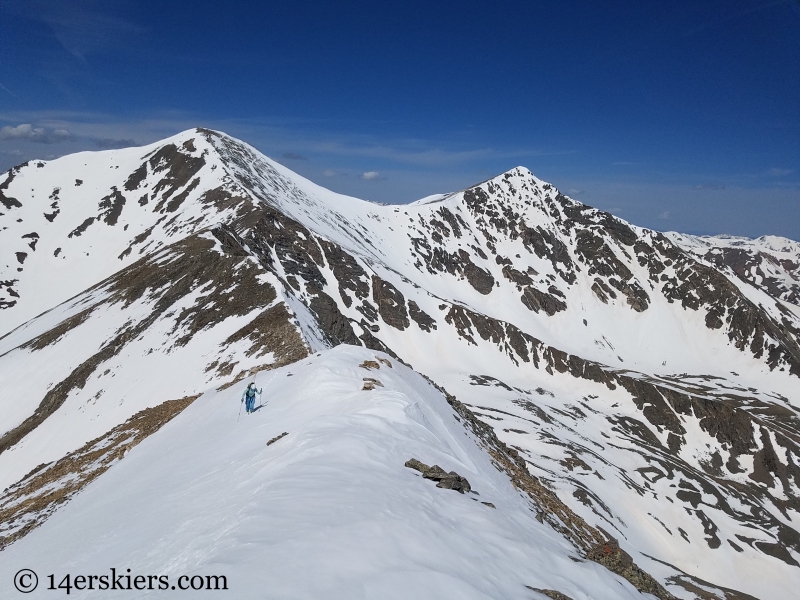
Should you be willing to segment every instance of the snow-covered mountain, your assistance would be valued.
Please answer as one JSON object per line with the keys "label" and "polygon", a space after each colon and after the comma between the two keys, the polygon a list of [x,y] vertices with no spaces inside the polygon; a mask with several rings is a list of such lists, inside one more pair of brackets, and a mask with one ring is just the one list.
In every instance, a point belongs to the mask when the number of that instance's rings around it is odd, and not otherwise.
{"label": "snow-covered mountain", "polygon": [[[0,580],[36,563],[46,572],[93,572],[117,566],[148,573],[227,574],[239,597],[264,597],[264,585],[277,586],[274,597],[392,597],[402,589],[417,597],[621,598],[651,592],[662,598],[793,598],[800,579],[800,311],[797,286],[800,244],[780,238],[702,238],[642,229],[568,198],[521,167],[463,191],[400,206],[378,205],[327,191],[225,134],[198,128],[144,148],[80,154],[22,165],[0,179],[0,308],[0,548]],[[236,421],[242,387],[255,376],[266,406]]]}
{"label": "snow-covered mountain", "polygon": [[729,267],[741,278],[749,283],[765,290],[771,295],[796,305],[800,302],[800,243],[779,236],[765,236],[755,239],[724,235],[699,237],[670,232],[665,234],[678,246],[703,258],[721,268]]}

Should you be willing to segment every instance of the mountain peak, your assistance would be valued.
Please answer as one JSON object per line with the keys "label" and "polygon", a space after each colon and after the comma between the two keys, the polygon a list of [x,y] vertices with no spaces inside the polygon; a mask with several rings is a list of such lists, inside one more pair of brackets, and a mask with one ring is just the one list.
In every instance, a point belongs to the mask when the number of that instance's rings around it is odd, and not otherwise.
{"label": "mountain peak", "polygon": [[[428,547],[442,530],[451,538],[423,561],[405,552],[364,557],[363,535],[342,538],[353,552],[346,563],[422,566],[449,575],[441,589],[466,580],[452,565],[474,565],[475,531],[489,527],[506,588],[461,595],[511,597],[528,587],[554,597],[636,598],[639,590],[669,599],[665,586],[685,599],[701,588],[706,596],[793,598],[800,583],[798,514],[800,310],[796,286],[800,257],[789,240],[683,237],[640,228],[568,198],[521,166],[465,190],[406,205],[379,205],[325,190],[224,133],[198,128],[142,148],[73,155],[12,170],[0,182],[0,490],[0,543],[8,568],[50,548],[81,558],[102,539],[132,539],[123,556],[131,565],[170,560],[196,572],[238,563],[242,555],[271,565],[286,555],[297,561],[320,543],[315,531],[295,555],[279,533],[296,529],[305,509],[327,527],[347,513],[349,526],[387,532],[416,548]],[[278,538],[236,554],[237,529],[243,509],[257,532],[278,530]],[[268,400],[236,421],[244,385],[255,379]],[[183,478],[145,477],[163,462],[165,448],[175,464],[192,465]],[[151,553],[169,527],[198,523],[180,544]],[[198,479],[231,502],[209,502],[194,490]],[[91,529],[78,515],[97,515],[99,506],[111,507],[102,526]],[[153,522],[151,505],[171,506],[169,518]],[[237,570],[237,588],[257,571]],[[396,574],[374,572],[374,581],[396,581]],[[558,563],[564,571],[555,577],[540,566]],[[559,560],[537,560],[541,546]],[[98,566],[82,558],[81,573]],[[82,535],[62,535],[67,523]],[[113,501],[141,497],[146,503]],[[339,563],[331,579],[341,582]]]}

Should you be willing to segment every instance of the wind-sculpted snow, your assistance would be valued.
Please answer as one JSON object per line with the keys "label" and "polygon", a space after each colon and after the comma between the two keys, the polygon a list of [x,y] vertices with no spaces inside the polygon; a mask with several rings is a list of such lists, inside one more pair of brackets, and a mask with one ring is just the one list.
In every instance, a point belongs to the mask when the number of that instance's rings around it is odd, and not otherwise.
{"label": "wind-sculpted snow", "polygon": [[[573,599],[614,600],[642,597],[629,582],[581,556],[576,548],[548,525],[540,522],[527,494],[519,492],[479,446],[480,438],[463,427],[444,395],[408,368],[365,349],[341,346],[320,356],[313,356],[259,378],[265,394],[256,412],[237,422],[238,399],[226,391],[208,391],[152,437],[133,448],[125,458],[31,534],[4,550],[0,578],[7,581],[20,563],[44,573],[68,568],[81,573],[107,572],[114,564],[137,574],[166,573],[174,583],[181,574],[225,575],[229,593],[238,598],[288,597],[461,598],[532,598],[529,587],[554,591]],[[467,476],[472,490],[464,494],[437,487],[404,464],[414,456]],[[362,377],[368,373],[383,384],[374,390],[362,390]],[[104,598],[126,597],[132,592],[106,591]],[[380,369],[366,369],[363,364],[380,358]],[[76,598],[92,598],[92,592],[72,590]]]}
{"label": "wind-sculpted snow", "polygon": [[[0,249],[9,262],[0,276],[6,295],[0,299],[0,372],[22,401],[1,404],[0,487],[16,482],[40,463],[56,461],[125,422],[140,410],[214,388],[236,397],[235,384],[256,372],[291,364],[335,346],[363,346],[354,353],[381,352],[427,376],[449,400],[451,412],[531,504],[540,520],[582,555],[624,576],[639,589],[684,598],[792,598],[800,577],[800,315],[796,295],[798,244],[782,239],[695,238],[643,229],[570,199],[520,167],[468,189],[400,206],[378,205],[327,191],[225,134],[199,128],[145,148],[73,156],[12,169],[1,184]],[[380,395],[392,390],[380,367],[358,379],[358,391]],[[578,598],[580,590],[531,582],[522,597],[539,589]],[[276,449],[291,439],[291,429],[275,429],[268,438]],[[455,473],[476,490],[472,466],[453,465]],[[410,454],[422,464],[451,468],[426,456]]]}

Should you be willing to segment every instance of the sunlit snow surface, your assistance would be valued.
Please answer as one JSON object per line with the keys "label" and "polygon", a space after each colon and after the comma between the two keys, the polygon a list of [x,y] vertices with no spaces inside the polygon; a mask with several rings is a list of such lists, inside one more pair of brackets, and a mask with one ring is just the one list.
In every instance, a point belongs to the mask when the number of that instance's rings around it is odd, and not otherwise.
{"label": "sunlit snow surface", "polygon": [[[239,390],[209,391],[159,433],[135,448],[125,459],[37,530],[3,552],[0,574],[3,590],[19,568],[34,569],[43,583],[46,574],[106,574],[112,567],[135,574],[169,574],[174,583],[181,574],[226,575],[230,591],[207,593],[241,598],[431,598],[536,598],[526,586],[559,590],[575,599],[615,599],[641,597],[628,583],[591,562],[573,562],[574,548],[547,526],[537,522],[528,502],[492,464],[456,419],[443,396],[417,374],[388,357],[393,366],[367,371],[358,364],[375,359],[374,351],[343,346],[258,377],[263,403],[252,415],[240,414]],[[465,475],[477,495],[440,489],[403,464],[412,457]],[[138,598],[147,593],[105,591],[103,598]],[[365,374],[380,380],[384,387],[362,392]],[[72,598],[94,598],[99,592],[72,592]],[[40,589],[28,597],[50,597],[54,592]],[[268,447],[265,443],[285,431],[289,434]],[[150,592],[153,597],[171,597],[170,592]]]}

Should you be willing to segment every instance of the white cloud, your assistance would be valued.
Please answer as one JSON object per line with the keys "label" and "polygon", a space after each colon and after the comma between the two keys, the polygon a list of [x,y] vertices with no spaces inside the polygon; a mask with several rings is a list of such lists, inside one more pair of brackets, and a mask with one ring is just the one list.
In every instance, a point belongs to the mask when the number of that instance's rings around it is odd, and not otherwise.
{"label": "white cloud", "polygon": [[334,177],[340,174],[336,170],[330,169],[325,169],[327,170],[323,171],[323,175],[327,177]]}
{"label": "white cloud", "polygon": [[666,220],[670,218],[670,213],[669,211],[665,211],[661,213],[658,216],[659,219]]}
{"label": "white cloud", "polygon": [[571,188],[567,190],[568,194],[573,195],[571,196],[576,196],[581,194],[585,191],[581,189]]}
{"label": "white cloud", "polygon": [[777,177],[790,175],[790,174],[794,173],[795,169],[772,168],[768,172],[771,176],[775,176]]}
{"label": "white cloud", "polygon": [[60,128],[48,131],[42,127],[34,127],[30,124],[21,124],[15,127],[9,126],[5,126],[0,129],[0,139],[25,140],[38,143],[54,143],[65,140],[71,137],[70,131]]}
{"label": "white cloud", "polygon": [[361,176],[361,179],[368,180],[375,180],[380,178],[380,176],[379,172],[375,171],[366,171],[368,172],[364,172]]}
{"label": "white cloud", "polygon": [[44,128],[33,128],[31,124],[21,124],[16,127],[6,126],[0,129],[0,139],[28,139],[35,136],[44,134]]}

